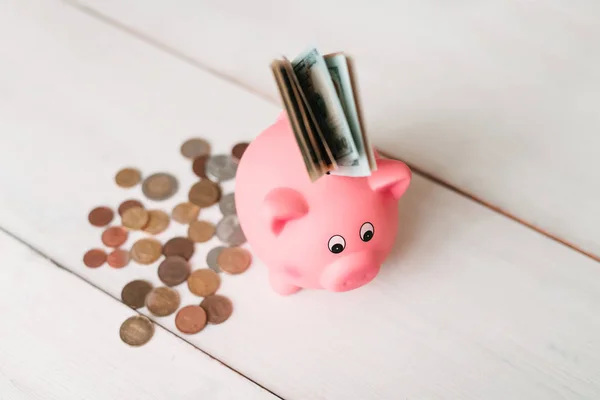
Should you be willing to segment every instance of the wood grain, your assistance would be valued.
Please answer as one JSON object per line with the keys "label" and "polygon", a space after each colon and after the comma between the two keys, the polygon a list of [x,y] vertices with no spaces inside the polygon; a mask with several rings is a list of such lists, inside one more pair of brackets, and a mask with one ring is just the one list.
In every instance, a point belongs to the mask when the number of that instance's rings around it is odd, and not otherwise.
{"label": "wood grain", "polygon": [[142,348],[129,347],[119,339],[119,327],[124,320],[135,314],[132,310],[45,259],[0,230],[0,246],[3,256],[2,278],[0,282],[0,312],[2,316],[0,327],[0,398],[8,400],[17,399],[150,399],[163,400],[168,398],[187,399],[276,399],[276,397],[221,364],[198,351],[160,327],[156,327],[154,337]]}
{"label": "wood grain", "polygon": [[598,156],[600,122],[600,69],[596,67],[600,61],[600,27],[594,16],[600,15],[600,2],[555,0],[525,4],[519,0],[441,4],[433,0],[401,0],[374,5],[368,0],[346,2],[315,0],[292,2],[263,0],[251,1],[193,1],[149,2],[138,0],[76,0],[77,4],[88,7],[170,49],[170,53],[224,75],[277,101],[279,97],[267,64],[282,52],[292,57],[314,42],[324,51],[347,51],[355,58],[368,129],[375,144],[423,171],[589,254],[600,258],[600,215],[597,211],[600,198],[600,162]]}
{"label": "wood grain", "polygon": [[[401,227],[395,250],[377,278],[366,287],[344,294],[308,290],[284,299],[269,290],[264,265],[257,259],[244,275],[224,276],[220,293],[232,298],[235,312],[227,322],[192,336],[179,336],[282,397],[292,399],[572,399],[600,397],[600,323],[596,317],[600,304],[600,270],[595,262],[417,175],[400,205]],[[115,186],[112,175],[126,164],[138,167],[144,175],[163,170],[178,176],[182,190],[165,203],[147,202],[147,206],[168,210],[187,197],[184,189],[195,181],[190,162],[179,155],[179,147],[185,138],[198,135],[209,139],[216,153],[228,151],[236,141],[250,139],[275,119],[279,109],[265,101],[58,2],[27,1],[9,2],[8,12],[0,13],[0,64],[4,73],[0,74],[0,225],[32,244],[74,272],[117,298],[123,285],[134,278],[147,278],[157,285],[156,265],[140,266],[133,263],[120,271],[109,268],[87,269],[80,260],[85,250],[100,243],[100,231],[86,223],[87,212],[98,203],[115,207],[122,199],[142,196],[139,186],[128,191]],[[205,267],[204,256],[218,241],[214,238],[205,245],[198,245],[191,261],[195,268]],[[158,238],[163,241],[185,231],[185,226],[174,223]],[[219,220],[218,206],[202,211],[201,218],[214,223]],[[200,300],[181,287],[182,305],[197,304]],[[176,333],[173,317],[159,319],[161,324]],[[141,236],[131,235],[126,247]],[[233,190],[234,181],[223,190]]]}

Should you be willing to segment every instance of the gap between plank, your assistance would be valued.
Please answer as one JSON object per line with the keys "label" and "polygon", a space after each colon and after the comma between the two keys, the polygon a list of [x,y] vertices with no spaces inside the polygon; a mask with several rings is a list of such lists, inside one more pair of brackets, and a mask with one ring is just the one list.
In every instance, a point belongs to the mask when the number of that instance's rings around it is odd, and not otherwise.
{"label": "gap between plank", "polygon": [[[277,100],[268,95],[257,90],[232,76],[223,73],[202,63],[191,57],[159,41],[85,5],[80,3],[76,0],[62,0],[72,7],[115,28],[127,33],[148,44],[192,66],[233,84],[254,95],[276,105],[280,106]],[[600,263],[600,256],[584,250],[575,244],[564,239],[516,216],[505,210],[469,192],[454,186],[450,183],[406,162],[412,171],[433,182],[510,219],[535,231],[546,237]],[[397,157],[376,149],[380,153],[388,158],[403,161]]]}
{"label": "gap between plank", "polygon": [[[58,268],[70,274],[93,287],[104,294],[141,316],[146,316],[137,310],[129,307],[122,302],[122,301],[100,287],[93,282],[88,280],[74,271],[69,269],[36,247],[0,225],[0,231],[23,245],[39,256],[45,259]],[[158,326],[176,338],[185,342],[194,348],[198,350],[210,358],[236,374],[251,382],[277,398],[282,400],[286,400],[263,385],[245,375],[231,366],[223,362],[206,351],[185,339],[177,335],[167,328],[156,321],[152,320],[153,324]]]}

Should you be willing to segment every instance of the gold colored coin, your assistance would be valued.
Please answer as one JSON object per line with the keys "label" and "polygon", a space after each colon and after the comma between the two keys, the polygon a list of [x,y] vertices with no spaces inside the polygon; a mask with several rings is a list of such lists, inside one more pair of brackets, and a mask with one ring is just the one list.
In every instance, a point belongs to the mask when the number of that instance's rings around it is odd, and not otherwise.
{"label": "gold colored coin", "polygon": [[141,207],[133,207],[128,209],[123,213],[122,218],[122,224],[126,227],[135,230],[139,230],[143,228],[147,224],[149,219],[149,215],[148,211]]}
{"label": "gold colored coin", "polygon": [[154,333],[154,323],[146,317],[137,315],[129,318],[123,322],[120,328],[120,337],[123,342],[131,346],[141,346],[147,343],[152,337]]}
{"label": "gold colored coin", "polygon": [[151,200],[160,201],[165,200],[173,196],[178,191],[178,181],[173,175],[166,173],[156,173],[146,178],[142,185],[142,191],[145,196]]}
{"label": "gold colored coin", "polygon": [[189,276],[187,281],[189,290],[194,294],[200,296],[205,297],[213,294],[217,291],[220,286],[220,279],[217,273],[210,269],[197,269]]}
{"label": "gold colored coin", "polygon": [[129,188],[134,186],[138,184],[141,180],[141,175],[140,171],[134,168],[125,168],[116,173],[115,180],[117,185],[123,188]]}
{"label": "gold colored coin", "polygon": [[200,207],[194,204],[189,202],[184,202],[186,203],[181,203],[175,206],[172,212],[172,218],[176,221],[183,224],[188,224],[197,219],[199,215],[200,211]]}
{"label": "gold colored coin", "polygon": [[188,229],[188,237],[193,241],[199,243],[207,242],[214,236],[215,232],[215,226],[211,223],[207,221],[200,220],[191,222]]}
{"label": "gold colored coin", "polygon": [[252,260],[250,252],[244,248],[236,247],[230,247],[222,250],[217,259],[217,262],[221,270],[234,275],[244,273],[249,267]]}
{"label": "gold colored coin", "polygon": [[220,188],[218,184],[214,183],[207,179],[203,179],[192,186],[189,192],[189,201],[194,204],[202,208],[206,208],[211,206],[218,202],[220,198],[221,192]]}
{"label": "gold colored coin", "polygon": [[159,259],[162,253],[162,245],[158,240],[150,238],[144,238],[140,239],[134,243],[130,251],[132,259],[141,264],[147,265],[152,263]]}
{"label": "gold colored coin", "polygon": [[163,211],[159,210],[151,210],[147,212],[149,216],[148,223],[144,226],[143,230],[151,234],[158,234],[166,230],[169,225],[170,221],[169,215]]}
{"label": "gold colored coin", "polygon": [[200,305],[205,311],[207,315],[208,323],[213,324],[220,324],[226,321],[231,315],[233,311],[233,307],[232,303],[230,299],[224,296],[220,295],[212,295],[204,298]]}
{"label": "gold colored coin", "polygon": [[146,297],[146,306],[151,313],[156,316],[162,317],[170,315],[178,309],[180,304],[180,297],[178,292],[168,287],[159,287],[152,290]]}
{"label": "gold colored coin", "polygon": [[175,325],[180,332],[187,334],[194,334],[199,332],[206,326],[207,320],[207,316],[205,310],[199,306],[195,305],[189,305],[179,310],[175,319]]}
{"label": "gold colored coin", "polygon": [[191,138],[182,144],[181,149],[180,149],[183,156],[187,158],[192,159],[210,154],[211,150],[210,144],[206,141],[202,139],[198,138]]}
{"label": "gold colored coin", "polygon": [[147,295],[153,288],[152,284],[146,281],[142,280],[134,280],[125,285],[122,290],[121,294],[121,298],[123,303],[134,309],[142,308],[145,304],[145,300]]}

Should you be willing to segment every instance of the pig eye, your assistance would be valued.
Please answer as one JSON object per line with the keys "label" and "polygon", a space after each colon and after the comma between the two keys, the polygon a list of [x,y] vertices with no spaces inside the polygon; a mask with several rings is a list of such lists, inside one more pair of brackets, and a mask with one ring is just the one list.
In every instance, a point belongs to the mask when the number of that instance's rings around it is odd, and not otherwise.
{"label": "pig eye", "polygon": [[328,247],[331,252],[335,254],[341,253],[345,248],[346,244],[345,240],[342,236],[338,235],[335,235],[330,238],[328,243]]}
{"label": "pig eye", "polygon": [[360,237],[364,242],[368,242],[369,241],[373,238],[374,234],[374,228],[372,224],[368,222],[366,222],[361,226],[360,233]]}

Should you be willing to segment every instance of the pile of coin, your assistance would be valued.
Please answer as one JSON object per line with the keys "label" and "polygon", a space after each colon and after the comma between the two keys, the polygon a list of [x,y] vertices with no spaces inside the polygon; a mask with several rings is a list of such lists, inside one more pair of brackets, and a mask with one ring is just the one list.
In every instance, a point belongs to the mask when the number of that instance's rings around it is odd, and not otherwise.
{"label": "pile of coin", "polygon": [[[106,205],[96,207],[89,212],[88,219],[92,226],[104,228],[100,238],[103,245],[110,249],[110,253],[99,247],[90,249],[84,254],[83,263],[90,268],[97,268],[106,263],[113,268],[124,268],[133,260],[136,264],[149,265],[161,260],[157,269],[157,275],[164,286],[154,287],[150,282],[140,279],[129,282],[122,288],[121,301],[133,309],[145,308],[155,317],[165,317],[175,314],[175,324],[178,330],[185,334],[195,334],[204,329],[207,324],[220,324],[228,320],[233,311],[232,302],[226,297],[217,293],[221,285],[220,272],[235,275],[245,272],[252,263],[251,253],[241,247],[246,240],[237,216],[234,193],[222,194],[221,182],[235,179],[238,163],[249,143],[239,143],[232,147],[230,154],[211,155],[211,145],[201,138],[192,138],[183,143],[180,150],[182,155],[192,161],[192,170],[199,179],[188,191],[187,200],[176,205],[170,213],[157,209],[146,209],[142,202],[134,199],[125,200],[115,209],[120,218],[120,224],[111,224],[115,218],[115,211]],[[117,172],[114,179],[117,185],[123,188],[132,188],[141,183],[144,196],[153,201],[162,201],[173,197],[179,190],[179,183],[176,177],[166,172],[158,172],[143,178],[139,169],[128,167]],[[153,321],[142,315],[136,315],[123,322],[120,331],[121,340],[132,346],[141,346],[150,340],[154,332]],[[190,261],[195,252],[197,244],[207,242],[215,236],[224,244],[211,249],[206,256],[206,267],[194,268]],[[175,236],[163,243],[154,236],[163,232],[169,227],[171,219],[187,226],[187,236]],[[175,286],[184,285],[194,295],[204,298],[199,304],[192,304],[181,307],[181,297]],[[208,221],[198,219],[200,210],[218,205],[222,219],[215,225]],[[146,236],[134,242],[130,249],[122,248],[132,231],[142,231]]]}

